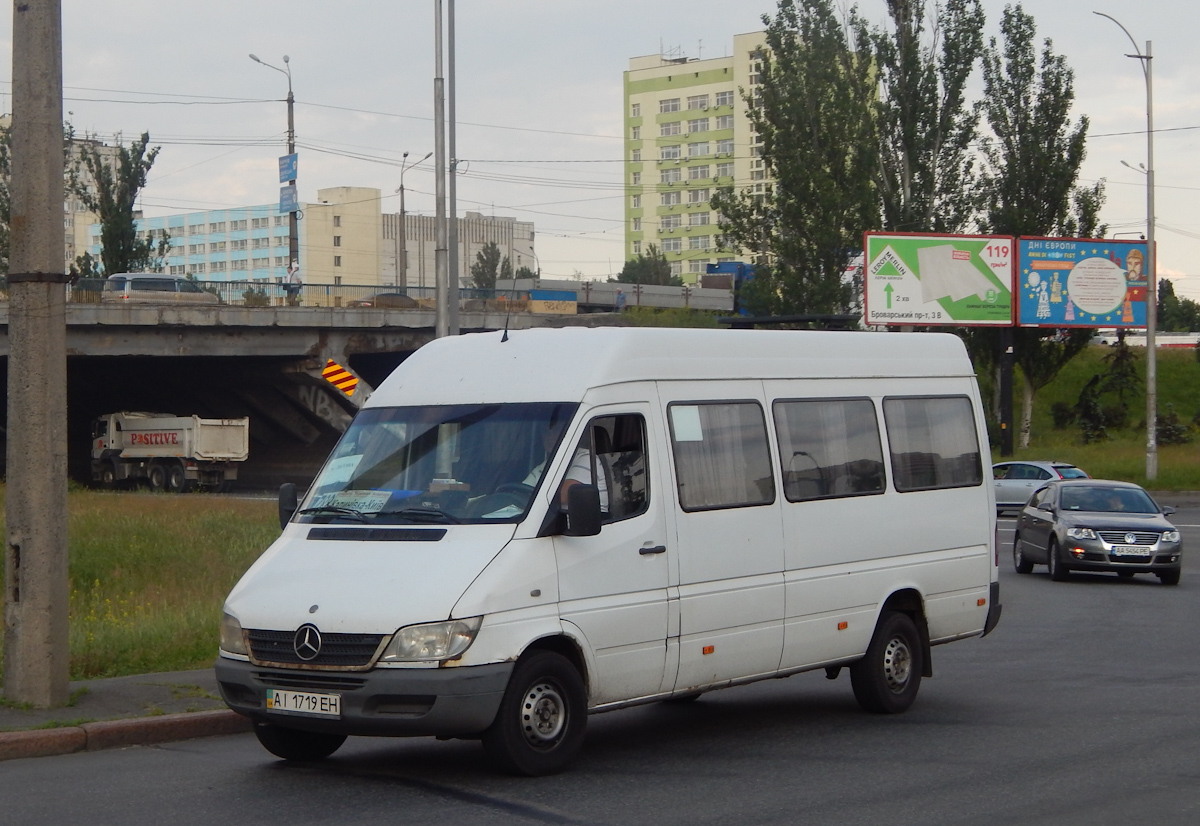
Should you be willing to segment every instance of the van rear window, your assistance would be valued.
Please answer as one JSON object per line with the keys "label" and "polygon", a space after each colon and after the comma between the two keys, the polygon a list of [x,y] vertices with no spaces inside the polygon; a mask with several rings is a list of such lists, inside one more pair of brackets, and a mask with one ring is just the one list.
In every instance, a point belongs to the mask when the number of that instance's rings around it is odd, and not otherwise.
{"label": "van rear window", "polygon": [[775,487],[762,408],[755,402],[672,403],[668,408],[680,506],[686,511],[704,510],[770,504],[775,500]]}
{"label": "van rear window", "polygon": [[982,484],[982,467],[975,423],[970,401],[965,397],[919,397],[885,398],[883,404],[895,488],[900,492],[973,486]]}

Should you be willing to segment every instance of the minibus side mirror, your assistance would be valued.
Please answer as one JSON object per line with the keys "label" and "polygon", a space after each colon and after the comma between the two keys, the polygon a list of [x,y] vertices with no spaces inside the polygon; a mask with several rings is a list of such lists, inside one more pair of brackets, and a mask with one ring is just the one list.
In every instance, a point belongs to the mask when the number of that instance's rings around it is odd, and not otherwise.
{"label": "minibus side mirror", "polygon": [[601,529],[601,515],[599,491],[597,485],[577,484],[568,488],[566,509],[567,527],[562,533],[567,536],[591,536],[599,534]]}
{"label": "minibus side mirror", "polygon": [[278,507],[278,513],[281,530],[284,529],[295,513],[298,507],[297,486],[293,483],[285,483],[279,488]]}

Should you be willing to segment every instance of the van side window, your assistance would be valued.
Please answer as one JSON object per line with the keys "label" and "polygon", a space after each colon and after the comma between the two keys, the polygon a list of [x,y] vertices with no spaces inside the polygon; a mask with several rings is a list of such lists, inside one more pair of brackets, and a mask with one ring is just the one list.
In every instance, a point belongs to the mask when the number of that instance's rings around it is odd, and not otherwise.
{"label": "van side window", "polygon": [[612,415],[592,419],[577,447],[565,480],[596,484],[599,490],[604,523],[614,522],[640,515],[648,509],[649,492],[645,445],[645,424],[642,416],[635,414]]}
{"label": "van side window", "polygon": [[969,399],[965,397],[909,397],[905,398],[885,398],[883,405],[895,488],[899,491],[910,491],[973,486],[982,484],[982,467],[975,423]]}
{"label": "van side window", "polygon": [[775,501],[775,488],[763,411],[757,402],[698,402],[694,403],[672,403],[668,408],[679,501],[683,511],[693,511],[769,504]]}
{"label": "van side window", "polygon": [[793,502],[834,497],[883,493],[885,482],[882,449],[874,405],[870,399],[821,399],[815,400],[776,401],[773,406],[786,499]]}

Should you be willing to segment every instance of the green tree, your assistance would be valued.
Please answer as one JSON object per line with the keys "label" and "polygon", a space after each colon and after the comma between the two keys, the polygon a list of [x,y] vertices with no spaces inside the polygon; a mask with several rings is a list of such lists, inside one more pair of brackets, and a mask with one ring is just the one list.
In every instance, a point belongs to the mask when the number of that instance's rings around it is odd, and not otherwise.
{"label": "green tree", "polygon": [[1157,320],[1156,329],[1165,332],[1193,332],[1200,331],[1200,304],[1187,298],[1181,298],[1176,295],[1171,279],[1162,278],[1157,283]]}
{"label": "green tree", "polygon": [[515,276],[518,279],[533,279],[538,278],[538,274],[528,267],[526,266],[522,266],[517,268]]}
{"label": "green tree", "polygon": [[1099,385],[1099,393],[1115,395],[1116,400],[1105,412],[1106,424],[1119,428],[1127,427],[1129,414],[1129,402],[1142,392],[1142,382],[1137,369],[1140,358],[1128,344],[1122,330],[1116,343],[1102,359],[1107,369],[1101,378]]}
{"label": "green tree", "polygon": [[757,258],[755,279],[742,297],[745,306],[753,315],[844,312],[852,303],[852,286],[842,278],[850,259],[860,247],[863,231],[879,226],[879,205],[875,183],[879,163],[873,114],[877,86],[869,34],[854,10],[844,27],[832,0],[780,0],[774,18],[764,15],[766,50],[754,59],[762,64],[760,84],[743,93],[767,176],[775,182],[762,190],[721,188],[711,202],[722,215],[723,246],[747,251]]}
{"label": "green tree", "polygon": [[[98,215],[101,226],[101,261],[105,273],[140,272],[159,268],[169,251],[170,239],[164,231],[157,241],[148,235],[139,239],[134,214],[137,196],[146,184],[147,176],[161,148],[148,149],[149,135],[145,132],[129,146],[119,145],[114,165],[103,157],[94,143],[85,142],[79,148],[78,167],[72,170],[71,189],[90,211]],[[79,176],[79,168],[87,172],[90,185]]]}
{"label": "green tree", "polygon": [[877,181],[882,208],[882,228],[889,231],[955,233],[967,231],[976,214],[975,165],[979,112],[967,102],[966,87],[982,48],[985,17],[978,0],[948,0],[935,6],[936,19],[928,21],[928,0],[887,0],[891,29],[872,32],[880,96],[877,106],[879,157]]}
{"label": "green tree", "polygon": [[[982,229],[991,233],[1009,235],[1099,237],[1107,230],[1097,221],[1104,198],[1103,180],[1088,189],[1075,186],[1085,154],[1087,117],[1072,123],[1070,110],[1074,100],[1073,71],[1062,56],[1053,54],[1051,40],[1044,39],[1040,59],[1035,45],[1036,27],[1033,18],[1018,5],[1005,7],[1000,26],[1002,43],[992,38],[983,53],[984,99],[979,105],[994,135],[983,141],[984,167],[978,183],[983,205]],[[1094,331],[1089,328],[1064,329],[1020,328],[1014,329],[1014,354],[1024,376],[1019,446],[1026,449],[1030,444],[1033,403],[1037,391],[1051,381],[1062,367],[1086,347]]]}
{"label": "green tree", "polygon": [[501,267],[501,252],[497,243],[489,240],[476,254],[476,261],[469,267],[475,289],[494,290]]}
{"label": "green tree", "polygon": [[[0,127],[0,275],[8,272],[11,235],[10,231],[11,209],[11,126],[9,127]],[[64,156],[68,158],[74,135],[73,128],[68,122],[64,127]],[[68,171],[64,176],[64,201],[71,191],[70,186],[71,177]]]}
{"label": "green tree", "polygon": [[649,244],[646,253],[638,253],[635,258],[627,261],[617,277],[617,281],[623,283],[655,285],[666,286],[670,285],[681,286],[682,282],[680,278],[671,276],[671,268],[665,254],[655,244]]}

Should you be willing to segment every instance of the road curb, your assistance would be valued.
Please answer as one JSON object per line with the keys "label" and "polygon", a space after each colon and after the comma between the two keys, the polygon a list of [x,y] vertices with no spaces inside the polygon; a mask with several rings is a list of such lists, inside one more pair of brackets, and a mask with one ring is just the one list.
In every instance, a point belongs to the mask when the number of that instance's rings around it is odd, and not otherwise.
{"label": "road curb", "polygon": [[0,733],[0,760],[51,756],[113,748],[152,744],[248,732],[253,727],[249,719],[228,710],[216,710],[87,723],[79,726]]}

